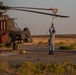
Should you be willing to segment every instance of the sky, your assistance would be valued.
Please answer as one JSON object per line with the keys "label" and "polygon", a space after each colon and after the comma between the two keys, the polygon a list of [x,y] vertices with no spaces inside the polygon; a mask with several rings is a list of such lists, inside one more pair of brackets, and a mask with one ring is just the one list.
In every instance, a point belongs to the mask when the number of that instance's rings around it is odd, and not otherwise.
{"label": "sky", "polygon": [[[0,1],[4,3],[2,4],[6,6],[10,6],[25,7],[29,7],[44,8],[58,8],[58,10],[57,14],[63,15],[70,16],[69,18],[61,18],[57,17],[57,19],[55,16],[54,21],[54,26],[56,30],[56,34],[76,34],[76,7],[75,9],[76,5],[76,0],[0,0]],[[45,15],[34,13],[27,12],[14,10],[8,10],[6,14],[10,15],[8,16],[12,18],[17,18],[17,20],[15,20],[15,21],[22,30],[24,29],[22,28],[28,27],[31,33],[31,35],[44,35],[46,34],[48,30],[50,25],[51,25],[52,20],[52,16]],[[43,11],[46,12],[52,13],[52,11]]]}

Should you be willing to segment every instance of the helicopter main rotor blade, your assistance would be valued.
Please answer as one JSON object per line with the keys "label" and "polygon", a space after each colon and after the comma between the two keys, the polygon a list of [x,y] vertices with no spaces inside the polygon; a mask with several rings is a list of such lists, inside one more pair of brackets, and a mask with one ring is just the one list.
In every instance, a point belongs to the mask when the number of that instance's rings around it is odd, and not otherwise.
{"label": "helicopter main rotor blade", "polygon": [[31,9],[42,10],[52,10],[52,8],[49,9],[45,8],[40,8],[28,7],[9,7],[12,8],[16,8],[27,9]]}
{"label": "helicopter main rotor blade", "polygon": [[53,9],[58,10],[57,8],[48,8],[50,9],[46,8],[40,8],[28,7],[9,7],[11,8],[15,8],[26,9],[31,9],[42,10],[55,10]]}
{"label": "helicopter main rotor blade", "polygon": [[29,10],[18,9],[12,8],[12,10],[24,11],[29,12],[41,14],[53,16],[64,18],[68,18],[70,16],[66,16],[53,14],[42,12]]}
{"label": "helicopter main rotor blade", "polygon": [[46,8],[40,8],[28,7],[12,7],[4,6],[0,6],[0,9],[5,10],[14,8],[19,9],[17,8],[24,9],[31,9],[42,10],[52,10],[57,8],[48,8],[50,9]]}
{"label": "helicopter main rotor blade", "polygon": [[[0,6],[0,9],[5,10],[10,10],[8,9],[16,10],[29,12],[42,14],[47,15],[59,17],[66,18],[70,17],[68,16],[66,16],[53,14],[42,12],[29,10],[21,9],[17,8],[19,9],[12,7],[4,6]],[[42,8],[40,9],[45,9],[46,8]],[[34,9],[36,9],[35,7]],[[41,8],[37,8],[39,9]]]}

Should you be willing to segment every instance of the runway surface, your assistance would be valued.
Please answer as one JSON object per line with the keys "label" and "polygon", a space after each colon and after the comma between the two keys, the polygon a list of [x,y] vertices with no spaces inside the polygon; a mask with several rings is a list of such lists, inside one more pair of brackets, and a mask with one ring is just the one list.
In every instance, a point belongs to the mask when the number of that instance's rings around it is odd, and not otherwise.
{"label": "runway surface", "polygon": [[56,63],[61,62],[67,60],[67,61],[71,61],[71,62],[76,64],[76,50],[59,50],[59,47],[55,47],[55,50],[53,55],[51,54],[52,55],[48,55],[48,50],[49,52],[48,46],[44,45],[37,46],[35,45],[22,45],[18,47],[18,50],[21,50],[19,51],[24,50],[27,52],[24,54],[19,52],[5,51],[2,53],[0,53],[0,57],[2,58],[6,58],[9,62],[14,63],[18,63],[19,64],[25,62],[33,62],[33,63],[37,62],[41,62],[45,64],[51,62],[52,63]]}

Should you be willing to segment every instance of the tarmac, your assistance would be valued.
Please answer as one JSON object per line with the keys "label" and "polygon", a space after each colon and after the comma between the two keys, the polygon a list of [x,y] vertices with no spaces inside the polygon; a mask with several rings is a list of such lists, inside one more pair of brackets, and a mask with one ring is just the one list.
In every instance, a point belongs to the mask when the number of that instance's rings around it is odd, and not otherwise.
{"label": "tarmac", "polygon": [[[41,62],[45,64],[50,62],[53,63],[58,63],[58,62],[66,60],[71,61],[71,62],[76,64],[76,50],[59,50],[59,47],[55,47],[55,50],[53,56],[52,54],[48,55],[49,50],[47,45],[39,45],[41,46],[33,45],[21,45],[18,47],[18,51],[6,50],[5,51],[1,50],[4,52],[0,53],[0,57],[5,58],[10,62],[12,63],[13,60],[14,63],[18,63],[18,64],[22,63],[26,61],[27,62],[33,62],[33,63],[37,62]],[[24,53],[21,52],[24,51]]]}

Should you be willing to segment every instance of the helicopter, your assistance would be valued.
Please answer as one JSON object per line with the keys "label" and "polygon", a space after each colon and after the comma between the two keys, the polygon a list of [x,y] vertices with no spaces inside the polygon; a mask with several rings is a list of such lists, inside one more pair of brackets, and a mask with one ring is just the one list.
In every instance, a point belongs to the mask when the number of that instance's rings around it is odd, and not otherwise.
{"label": "helicopter", "polygon": [[[0,1],[0,44],[3,43],[5,44],[9,42],[9,37],[11,39],[12,37],[13,43],[13,50],[17,49],[15,48],[16,44],[15,42],[16,40],[16,35],[18,38],[18,34],[22,34],[20,35],[25,34],[26,38],[25,39],[28,43],[28,38],[30,38],[30,32],[28,28],[26,27],[25,26],[24,30],[19,30],[18,25],[16,28],[15,26],[14,22],[15,23],[14,19],[15,21],[15,18],[10,18],[9,15],[4,14],[8,11],[6,10],[14,10],[28,12],[41,14],[45,15],[58,17],[65,18],[69,18],[69,16],[59,15],[56,14],[58,10],[57,8],[51,8],[49,9],[45,8],[41,8],[27,7],[16,7],[4,6],[2,1],[1,3]],[[35,11],[35,9],[38,10],[44,10],[53,11],[53,14],[47,13],[45,12]]]}

